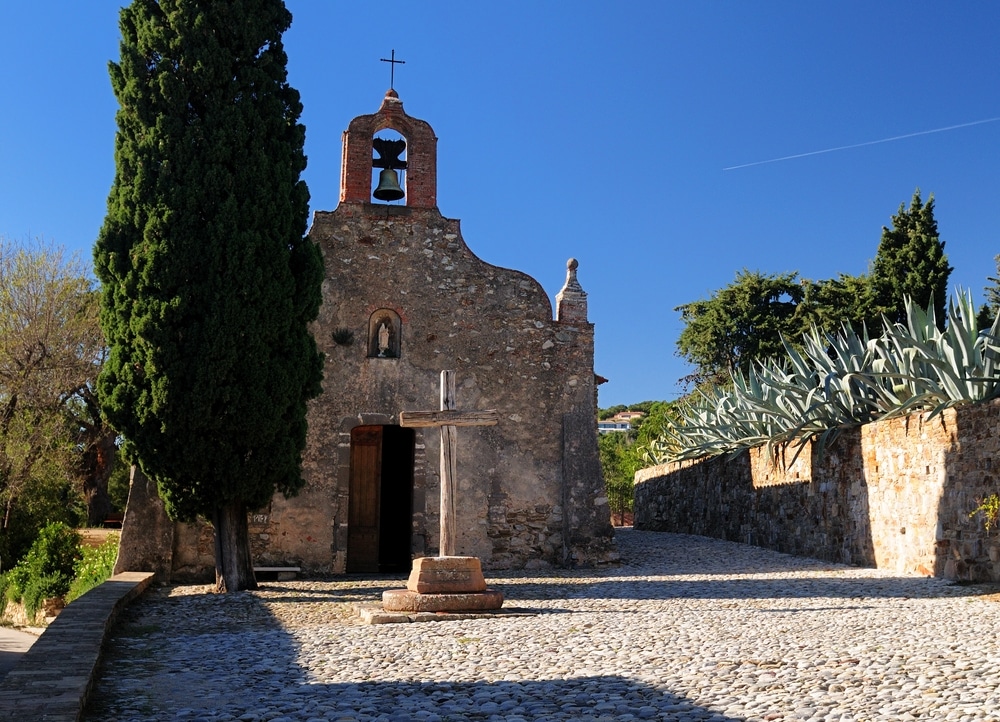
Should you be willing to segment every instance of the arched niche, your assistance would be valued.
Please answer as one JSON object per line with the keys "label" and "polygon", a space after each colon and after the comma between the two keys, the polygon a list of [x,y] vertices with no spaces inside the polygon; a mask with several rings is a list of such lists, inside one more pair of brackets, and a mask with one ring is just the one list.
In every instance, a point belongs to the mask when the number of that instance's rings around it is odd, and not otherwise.
{"label": "arched niche", "polygon": [[372,313],[369,320],[368,335],[368,358],[399,358],[401,345],[401,320],[398,314],[391,309],[378,309]]}

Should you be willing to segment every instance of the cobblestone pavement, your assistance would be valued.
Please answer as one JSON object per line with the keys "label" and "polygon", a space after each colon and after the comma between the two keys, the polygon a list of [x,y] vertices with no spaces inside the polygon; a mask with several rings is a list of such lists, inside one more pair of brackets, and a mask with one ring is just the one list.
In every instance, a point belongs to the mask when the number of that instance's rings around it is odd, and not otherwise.
{"label": "cobblestone pavement", "polygon": [[492,586],[506,593],[506,606],[536,610],[534,616],[371,626],[360,625],[350,617],[353,603],[376,600],[383,589],[401,586],[403,580],[362,578],[268,583],[257,593],[208,595],[203,587],[175,587],[153,592],[131,608],[115,630],[85,720],[291,722],[386,720],[430,722],[552,720],[660,720],[729,722],[739,720],[1000,720],[1000,604],[940,580],[896,577],[881,571],[840,566],[701,537],[622,530],[617,534],[624,564],[612,569],[488,575]]}

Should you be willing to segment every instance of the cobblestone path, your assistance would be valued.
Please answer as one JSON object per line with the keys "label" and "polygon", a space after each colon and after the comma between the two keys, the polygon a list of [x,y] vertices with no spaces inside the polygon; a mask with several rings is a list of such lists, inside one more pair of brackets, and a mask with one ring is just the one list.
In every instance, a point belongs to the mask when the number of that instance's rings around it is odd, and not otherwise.
{"label": "cobblestone path", "polygon": [[354,603],[377,600],[382,590],[403,585],[402,577],[266,583],[258,593],[207,595],[204,587],[173,587],[151,593],[127,612],[111,641],[85,720],[242,722],[393,721],[434,722],[552,720],[671,720],[676,722],[794,720],[1000,720],[1000,604],[942,580],[896,577],[880,571],[840,566],[713,539],[627,530],[617,533],[624,564],[613,569],[487,574],[492,586],[506,593],[506,606],[534,610],[532,616],[441,622],[363,626],[350,616]]}

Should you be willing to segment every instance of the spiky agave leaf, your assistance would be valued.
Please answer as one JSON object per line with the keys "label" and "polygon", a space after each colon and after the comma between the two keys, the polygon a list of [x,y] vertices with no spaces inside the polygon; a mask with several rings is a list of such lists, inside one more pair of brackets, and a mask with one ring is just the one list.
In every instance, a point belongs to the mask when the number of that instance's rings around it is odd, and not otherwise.
{"label": "spiky agave leaf", "polygon": [[795,444],[797,456],[808,441],[814,441],[820,450],[843,429],[877,420],[919,411],[930,411],[931,417],[956,404],[977,402],[1000,396],[1000,314],[988,332],[978,332],[971,294],[960,292],[949,304],[947,330],[938,330],[933,305],[921,309],[907,298],[907,325],[886,323],[882,335],[872,339],[863,325],[860,335],[847,323],[835,334],[824,333],[814,326],[804,335],[802,353],[783,340],[787,358],[783,363],[771,359],[754,365],[747,374],[733,374],[731,390],[715,389],[701,393],[676,421],[671,421],[660,441],[650,444],[649,458],[662,462],[737,452],[748,447],[766,444],[771,454],[779,444]]}

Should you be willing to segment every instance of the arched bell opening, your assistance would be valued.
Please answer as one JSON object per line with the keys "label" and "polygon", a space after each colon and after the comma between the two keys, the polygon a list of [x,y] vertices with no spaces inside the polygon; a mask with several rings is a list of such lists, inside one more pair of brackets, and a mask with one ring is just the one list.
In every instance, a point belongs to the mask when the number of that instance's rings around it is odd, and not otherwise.
{"label": "arched bell opening", "polygon": [[407,144],[404,136],[391,128],[386,128],[377,132],[372,139],[372,192],[370,201],[374,203],[402,203],[406,196],[406,152]]}

